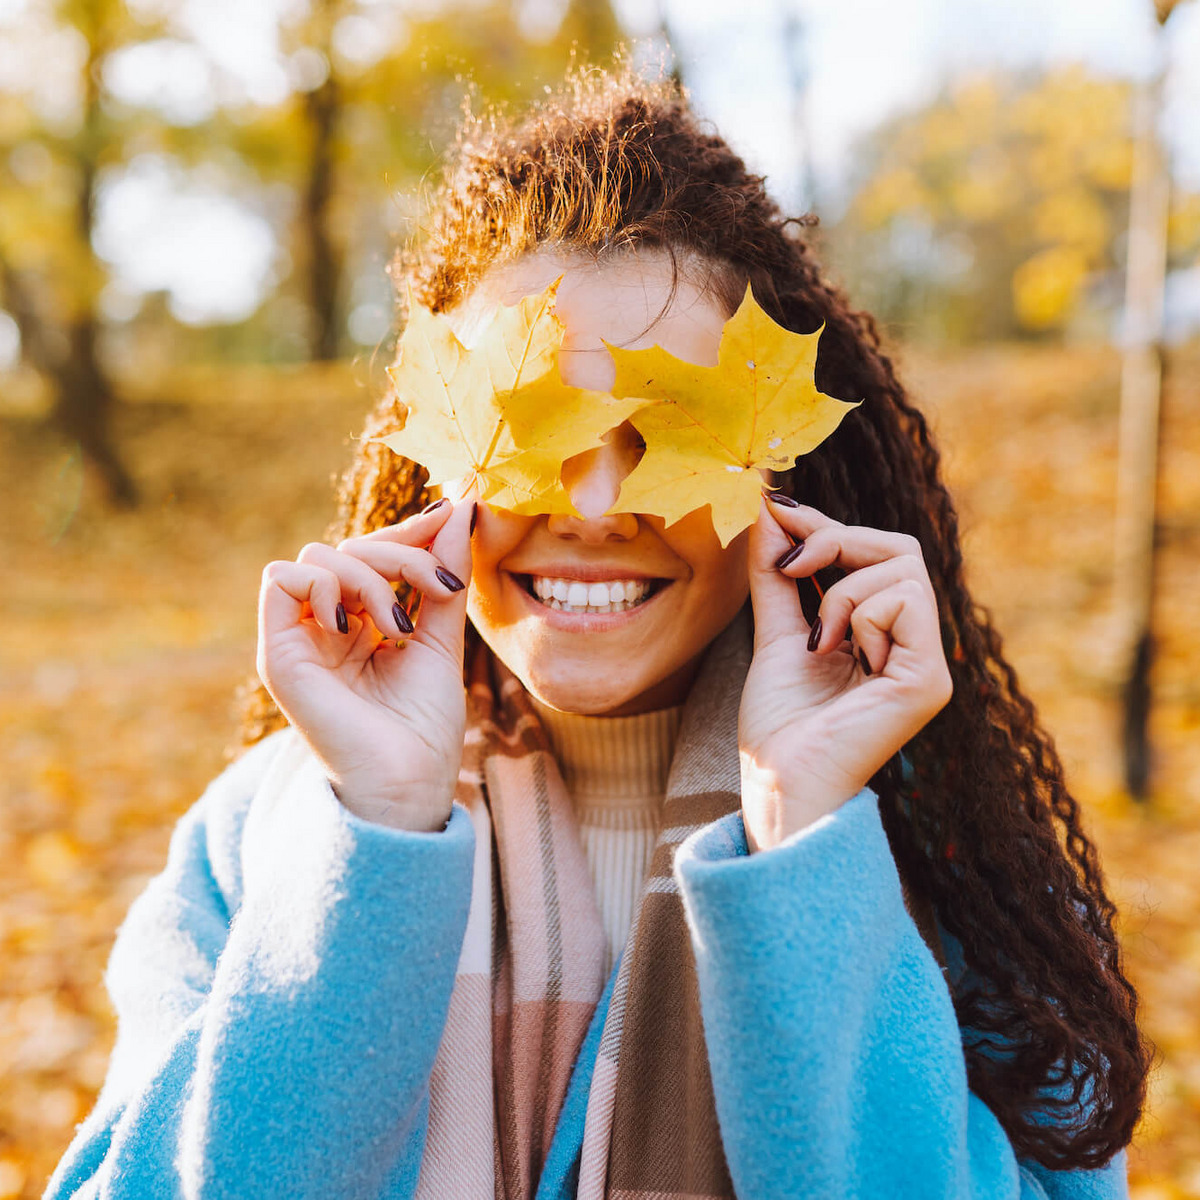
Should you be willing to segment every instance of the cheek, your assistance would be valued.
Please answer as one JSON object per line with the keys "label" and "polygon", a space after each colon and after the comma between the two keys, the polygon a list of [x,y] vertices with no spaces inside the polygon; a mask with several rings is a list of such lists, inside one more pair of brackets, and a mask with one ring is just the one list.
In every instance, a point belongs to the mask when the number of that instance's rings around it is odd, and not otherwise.
{"label": "cheek", "polygon": [[537,517],[521,517],[481,504],[472,543],[472,593],[468,603],[473,613],[478,613],[486,618],[494,615],[503,589],[503,578],[498,566],[526,536],[536,521]]}
{"label": "cheek", "polygon": [[486,559],[476,550],[473,557],[472,576],[467,602],[467,615],[472,624],[487,638],[490,631],[495,631],[511,621],[511,616],[506,619],[503,603],[502,579],[496,567],[496,559],[492,557]]}
{"label": "cheek", "polygon": [[722,549],[706,508],[687,515],[660,535],[673,551],[689,565],[691,572],[690,588],[697,595],[736,602],[748,592],[748,556],[749,530],[740,534]]}

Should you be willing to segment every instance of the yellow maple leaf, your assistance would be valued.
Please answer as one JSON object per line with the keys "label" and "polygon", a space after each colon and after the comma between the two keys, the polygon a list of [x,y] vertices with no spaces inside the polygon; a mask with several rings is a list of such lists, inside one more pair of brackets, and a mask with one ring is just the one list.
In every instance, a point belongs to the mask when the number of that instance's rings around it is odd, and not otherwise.
{"label": "yellow maple leaf", "polygon": [[639,396],[652,403],[629,418],[646,443],[644,456],[623,483],[613,511],[642,512],[662,516],[668,525],[706,504],[711,506],[713,524],[723,547],[757,518],[763,481],[759,469],[787,470],[798,456],[811,451],[836,429],[844,414],[858,405],[818,393],[813,379],[820,329],[809,335],[793,333],[778,325],[759,307],[748,285],[742,303],[723,329],[716,366],[702,366],[680,360],[659,346],[635,351],[608,345],[616,364],[615,397]]}
{"label": "yellow maple leaf", "polygon": [[565,385],[558,374],[557,355],[565,328],[553,309],[558,279],[540,294],[526,297],[513,306],[501,306],[476,347],[469,349],[459,340],[446,317],[415,305],[400,344],[399,362],[387,370],[408,413],[402,431],[375,439],[428,469],[431,486],[463,479],[478,486],[481,501],[520,513],[575,513],[559,477],[563,460],[601,445],[603,436],[644,403]]}

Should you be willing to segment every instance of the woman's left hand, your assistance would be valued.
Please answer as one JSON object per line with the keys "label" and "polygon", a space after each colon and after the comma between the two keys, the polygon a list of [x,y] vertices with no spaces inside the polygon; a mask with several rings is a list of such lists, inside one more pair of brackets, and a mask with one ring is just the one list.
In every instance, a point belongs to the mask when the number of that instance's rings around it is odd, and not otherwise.
{"label": "woman's left hand", "polygon": [[[838,523],[812,507],[765,501],[749,540],[749,571],[755,630],[754,655],[741,700],[739,719],[743,818],[751,852],[766,849],[831,812],[859,792],[871,777],[951,700],[952,683],[942,644],[936,599],[917,539],[904,534]],[[796,580],[832,564],[848,573],[826,592],[811,630],[802,611]]]}

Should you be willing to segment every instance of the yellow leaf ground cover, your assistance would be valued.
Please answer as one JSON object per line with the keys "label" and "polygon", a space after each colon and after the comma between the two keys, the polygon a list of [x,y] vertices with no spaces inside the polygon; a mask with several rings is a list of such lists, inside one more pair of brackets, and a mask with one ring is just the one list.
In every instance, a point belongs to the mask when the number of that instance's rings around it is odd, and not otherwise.
{"label": "yellow leaf ground cover", "polygon": [[[201,406],[137,405],[122,418],[121,435],[148,496],[142,512],[113,518],[98,510],[69,449],[20,424],[0,424],[0,560],[5,566],[0,647],[0,1199],[36,1197],[101,1082],[114,1030],[100,978],[116,926],[133,897],[162,863],[171,825],[221,765],[232,727],[231,689],[252,669],[255,597],[262,566],[322,534],[329,513],[329,475],[361,426],[367,400],[332,376],[313,388],[263,387],[257,399],[231,384]],[[1107,351],[999,349],[950,357],[902,355],[904,374],[933,411],[963,515],[970,575],[979,598],[994,608],[1012,658],[1057,738],[1121,904],[1128,957],[1145,999],[1145,1027],[1161,1052],[1148,1114],[1130,1163],[1135,1200],[1200,1198],[1200,785],[1200,645],[1194,620],[1200,587],[1200,351],[1181,361],[1166,408],[1160,575],[1161,657],[1154,676],[1157,791],[1149,808],[1135,808],[1121,795],[1106,634],[1114,486],[1117,360]]]}

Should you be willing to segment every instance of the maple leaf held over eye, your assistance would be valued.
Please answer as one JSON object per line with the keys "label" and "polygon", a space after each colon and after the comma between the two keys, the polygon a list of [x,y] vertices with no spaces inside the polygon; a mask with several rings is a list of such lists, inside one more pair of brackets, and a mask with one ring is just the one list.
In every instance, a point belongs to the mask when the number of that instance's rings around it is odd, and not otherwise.
{"label": "maple leaf held over eye", "polygon": [[501,306],[476,347],[468,350],[459,340],[446,317],[415,305],[401,341],[399,360],[388,372],[408,412],[403,430],[377,439],[398,453],[428,468],[431,486],[464,479],[478,485],[481,501],[519,513],[575,513],[559,475],[564,459],[601,445],[603,435],[645,403],[641,398],[618,400],[607,394],[571,387],[561,382],[556,363],[564,327],[553,309],[558,280],[538,295],[527,296],[514,306]]}
{"label": "maple leaf held over eye", "polygon": [[629,418],[646,443],[645,454],[623,484],[613,511],[649,513],[663,517],[668,525],[708,503],[722,547],[757,518],[763,481],[758,469],[787,470],[797,457],[811,451],[835,430],[846,413],[858,405],[818,393],[813,379],[820,329],[808,336],[783,329],[760,308],[748,285],[741,305],[724,326],[716,366],[700,366],[678,359],[658,346],[638,351],[608,345],[616,364],[615,397],[639,396],[652,403]]}

